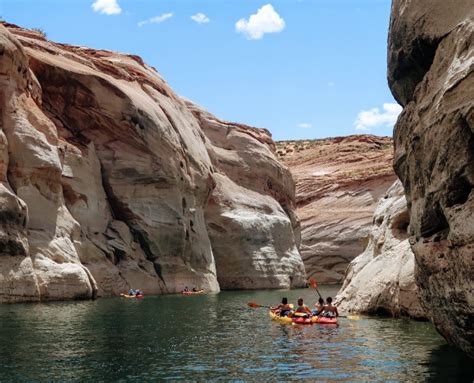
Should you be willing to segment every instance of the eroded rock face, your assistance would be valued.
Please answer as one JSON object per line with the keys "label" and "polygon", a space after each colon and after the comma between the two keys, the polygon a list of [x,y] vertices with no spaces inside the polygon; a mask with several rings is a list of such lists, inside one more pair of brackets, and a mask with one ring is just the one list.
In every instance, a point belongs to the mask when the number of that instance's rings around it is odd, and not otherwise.
{"label": "eroded rock face", "polygon": [[206,143],[214,169],[219,173],[214,176],[216,184],[206,208],[205,216],[216,262],[218,280],[222,289],[288,288],[293,287],[302,287],[306,285],[304,266],[298,251],[299,222],[294,213],[294,198],[295,188],[292,177],[288,169],[275,159],[274,152],[274,144],[268,131],[222,121],[194,105],[188,104],[200,121],[203,131],[208,139]]}
{"label": "eroded rock face", "polygon": [[363,251],[367,243],[372,221],[373,214],[379,200],[396,178],[391,166],[393,146],[391,138],[365,135],[320,140],[284,142],[277,143],[277,153],[281,159],[291,170],[296,182],[297,213],[301,221],[301,252],[308,276],[313,277],[320,283],[342,283],[347,266],[352,260]]}
{"label": "eroded rock face", "polygon": [[[257,235],[268,236],[261,246],[268,250],[268,269],[265,273],[273,282],[255,279],[243,287],[279,287],[291,277],[305,278],[303,267],[279,273],[279,266],[271,264],[288,257],[301,266],[301,260],[293,241],[291,251],[285,252],[274,245],[273,238],[276,233],[292,239],[297,222],[292,222],[294,190],[289,172],[277,162],[270,149],[272,144],[270,135],[257,129],[234,126],[219,126],[226,131],[220,147],[230,144],[229,157],[243,157],[264,152],[266,156],[247,164],[262,166],[262,173],[288,187],[277,188],[279,195],[252,184],[258,181],[257,172],[216,165],[214,149],[219,146],[206,137],[203,123],[192,106],[176,95],[154,69],[135,56],[52,43],[37,33],[6,24],[0,27],[1,128],[0,135],[0,234],[1,254],[10,256],[0,257],[0,301],[88,298],[98,295],[115,295],[131,287],[139,287],[147,293],[177,292],[186,286],[196,286],[211,291],[219,290],[213,247],[219,248],[219,237],[209,236],[206,218],[211,197],[217,188],[229,196],[228,184],[219,181],[228,178],[242,193],[255,191],[256,210],[268,205],[274,209],[265,213],[285,222],[285,227],[255,224]],[[244,153],[245,144],[233,145],[225,137],[238,130],[253,145],[253,152]],[[244,226],[237,218],[234,230],[236,246],[248,240]],[[243,266],[250,275],[260,268],[259,262],[248,262]],[[256,252],[247,251],[244,257],[266,258]],[[212,206],[228,201],[212,197]],[[216,118],[206,113],[207,119]]]}
{"label": "eroded rock face", "polygon": [[411,216],[410,227],[411,241],[416,260],[416,279],[422,301],[439,332],[450,341],[474,356],[474,194],[472,190],[474,183],[474,104],[473,100],[474,78],[474,6],[471,1],[416,1],[397,0],[393,1],[389,40],[389,82],[392,92],[404,107],[395,129],[395,150],[394,167],[404,186]]}
{"label": "eroded rock face", "polygon": [[78,234],[77,225],[65,207],[61,189],[61,168],[57,148],[57,136],[49,121],[39,109],[33,98],[37,95],[37,84],[33,75],[28,66],[28,60],[19,42],[2,27],[0,41],[2,53],[0,72],[2,84],[0,98],[1,111],[3,180],[2,188],[3,236],[10,237],[9,243],[1,248],[2,259],[0,286],[2,293],[0,300],[7,301],[88,297],[94,296],[94,288],[90,281],[88,274],[79,263],[74,241]]}
{"label": "eroded rock face", "polygon": [[414,275],[415,269],[415,259],[408,240],[408,231],[409,217],[403,188],[400,181],[396,181],[381,199],[373,217],[373,224],[369,236],[369,241],[366,249],[349,264],[343,286],[337,297],[336,301],[341,311],[398,316],[405,316],[418,319],[425,319],[426,315],[420,303]]}

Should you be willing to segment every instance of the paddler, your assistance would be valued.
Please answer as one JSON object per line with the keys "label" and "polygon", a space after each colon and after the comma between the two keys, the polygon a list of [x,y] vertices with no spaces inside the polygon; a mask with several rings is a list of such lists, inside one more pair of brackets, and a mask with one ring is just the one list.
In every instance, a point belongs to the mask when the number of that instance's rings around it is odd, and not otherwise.
{"label": "paddler", "polygon": [[284,298],[283,296],[281,304],[273,308],[273,306],[271,309],[273,312],[281,316],[286,316],[292,311],[292,307],[289,303],[288,305],[288,300],[285,296]]}
{"label": "paddler", "polygon": [[297,302],[298,306],[295,311],[295,314],[298,313],[306,314],[310,316],[312,315],[312,312],[309,307],[304,304],[303,298],[299,298]]}
{"label": "paddler", "polygon": [[336,306],[332,305],[332,298],[330,297],[329,296],[326,300],[326,305],[324,305],[322,316],[327,317],[337,317],[339,316],[338,311]]}
{"label": "paddler", "polygon": [[312,311],[313,315],[318,315],[323,311],[324,307],[324,301],[322,297],[320,299],[319,297],[318,303],[315,304],[315,309]]}

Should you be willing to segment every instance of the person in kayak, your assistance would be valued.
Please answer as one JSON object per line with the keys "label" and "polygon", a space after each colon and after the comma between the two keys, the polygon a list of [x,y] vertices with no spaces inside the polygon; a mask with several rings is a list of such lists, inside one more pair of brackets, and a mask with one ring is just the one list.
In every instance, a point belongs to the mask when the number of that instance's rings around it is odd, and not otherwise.
{"label": "person in kayak", "polygon": [[188,292],[189,290],[187,286],[186,285],[183,291],[184,292]]}
{"label": "person in kayak", "polygon": [[339,316],[338,311],[336,306],[332,305],[332,298],[330,297],[329,296],[326,300],[326,304],[323,309],[322,316],[327,317],[337,317]]}
{"label": "person in kayak", "polygon": [[324,307],[324,302],[323,298],[320,297],[318,301],[319,302],[315,304],[315,309],[312,311],[313,315],[318,315],[323,311]]}
{"label": "person in kayak", "polygon": [[304,304],[303,298],[298,298],[297,305],[298,303],[298,306],[295,311],[294,316],[301,316],[301,314],[304,314],[310,316],[312,315],[312,312],[309,307]]}
{"label": "person in kayak", "polygon": [[193,287],[192,290],[192,292],[197,292],[197,291],[196,287]]}
{"label": "person in kayak", "polygon": [[134,289],[130,288],[132,289],[129,289],[128,295],[132,296],[136,294],[134,293],[136,293]]}
{"label": "person in kayak", "polygon": [[288,300],[285,296],[284,298],[283,296],[281,304],[273,308],[273,306],[271,309],[273,312],[281,316],[288,316],[288,314],[292,311],[292,307],[289,303],[288,305]]}

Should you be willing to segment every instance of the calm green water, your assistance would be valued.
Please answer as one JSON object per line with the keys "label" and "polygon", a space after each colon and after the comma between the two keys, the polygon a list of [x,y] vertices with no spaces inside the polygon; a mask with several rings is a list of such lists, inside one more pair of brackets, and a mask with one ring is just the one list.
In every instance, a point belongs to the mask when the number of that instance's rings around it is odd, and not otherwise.
{"label": "calm green water", "polygon": [[[271,322],[265,309],[248,309],[245,302],[276,303],[285,295],[292,299],[302,296],[314,302],[313,290],[289,291],[226,292],[214,295],[188,297],[180,296],[147,297],[143,300],[107,299],[83,302],[17,305],[0,305],[0,381],[134,381],[183,380],[206,381],[213,380],[278,381],[307,379],[313,381],[472,381],[474,376],[473,363],[446,345],[429,324],[389,319],[341,320],[338,328],[319,326],[289,326]],[[321,287],[323,295],[334,295],[336,289]]]}

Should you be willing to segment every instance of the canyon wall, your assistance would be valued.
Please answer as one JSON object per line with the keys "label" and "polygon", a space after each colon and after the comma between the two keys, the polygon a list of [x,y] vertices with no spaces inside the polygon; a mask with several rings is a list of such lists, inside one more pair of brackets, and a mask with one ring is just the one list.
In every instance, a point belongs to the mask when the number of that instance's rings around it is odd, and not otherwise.
{"label": "canyon wall", "polygon": [[224,288],[273,288],[301,286],[305,279],[304,267],[298,252],[298,223],[294,214],[294,185],[288,170],[280,165],[273,154],[273,143],[267,131],[221,121],[177,96],[155,70],[136,56],[49,42],[39,33],[4,23],[0,30],[0,301],[20,301],[87,298],[117,294],[131,287],[140,288],[147,293],[174,293],[188,285],[218,292],[220,282]]}
{"label": "canyon wall", "polygon": [[295,187],[290,170],[274,158],[275,145],[268,131],[223,121],[198,107],[188,102],[189,107],[197,118],[204,133],[207,138],[206,143],[213,167],[217,172],[214,177],[216,185],[206,206],[205,217],[216,263],[219,285],[224,289],[241,289],[302,287],[306,285],[305,269],[298,250],[299,242],[299,222],[295,213]]}
{"label": "canyon wall", "polygon": [[388,81],[394,96],[404,108],[395,127],[394,138],[395,149],[394,168],[404,187],[410,213],[410,240],[415,257],[415,276],[422,303],[439,332],[451,343],[474,355],[474,197],[473,191],[474,179],[474,5],[472,1],[421,0],[417,1],[394,0],[392,6],[388,47]]}
{"label": "canyon wall", "polygon": [[364,250],[368,242],[374,212],[378,202],[396,178],[392,168],[393,147],[391,138],[366,135],[361,135],[318,140],[286,141],[277,142],[277,153],[282,162],[290,168],[296,183],[296,192],[297,214],[301,221],[301,252],[308,276],[313,277],[320,283],[342,283],[347,268],[350,262]]}
{"label": "canyon wall", "polygon": [[375,212],[367,246],[363,253],[354,259],[349,265],[343,285],[336,299],[336,303],[342,312],[353,312],[388,315],[397,317],[402,316],[418,319],[426,319],[426,314],[421,305],[414,276],[415,268],[415,259],[408,240],[408,234],[409,216],[402,184],[397,180],[381,199]]}

